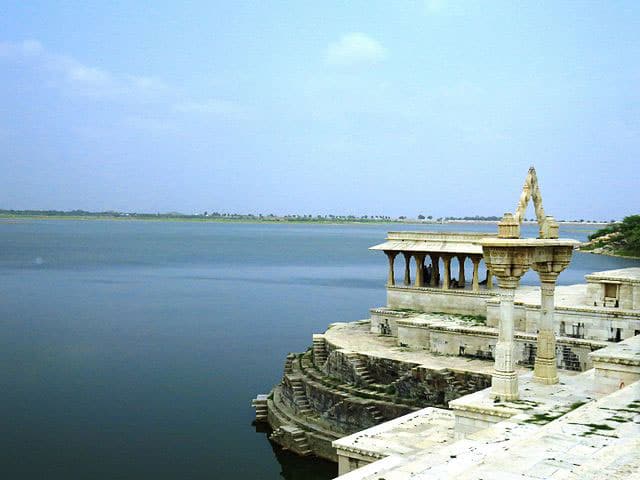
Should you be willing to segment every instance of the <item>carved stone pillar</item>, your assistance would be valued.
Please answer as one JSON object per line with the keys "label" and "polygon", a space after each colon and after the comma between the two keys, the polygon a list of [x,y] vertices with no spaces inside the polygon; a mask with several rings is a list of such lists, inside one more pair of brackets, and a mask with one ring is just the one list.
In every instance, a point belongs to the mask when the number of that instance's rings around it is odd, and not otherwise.
{"label": "carved stone pillar", "polygon": [[465,263],[466,257],[467,256],[461,255],[456,258],[458,258],[459,266],[459,271],[458,284],[459,288],[464,288],[466,283],[465,276]]}
{"label": "carved stone pillar", "polygon": [[500,312],[499,335],[494,354],[495,359],[494,370],[492,377],[492,385],[491,396],[499,398],[503,400],[515,400],[519,398],[518,385],[518,378],[515,369],[515,362],[514,358],[515,354],[514,331],[513,317],[515,288],[501,286],[500,291]]}
{"label": "carved stone pillar", "polygon": [[430,287],[437,287],[439,284],[439,279],[440,275],[439,270],[439,255],[435,254],[429,254],[432,262],[432,274],[430,282]]}
{"label": "carved stone pillar", "polygon": [[541,279],[541,300],[540,319],[538,324],[537,345],[537,349],[534,367],[534,373],[533,377],[535,381],[545,384],[556,384],[559,380],[557,372],[556,357],[556,339],[553,325],[554,311],[554,302],[555,280],[549,281],[545,281]]}
{"label": "carved stone pillar", "polygon": [[479,268],[480,258],[479,258],[475,256],[471,257],[473,264],[472,290],[475,292],[479,292],[479,283],[478,272]]}
{"label": "carved stone pillar", "polygon": [[520,279],[530,266],[532,261],[533,249],[518,240],[504,239],[489,239],[482,242],[484,258],[488,268],[495,274],[499,281],[500,291],[500,312],[499,335],[494,354],[495,359],[491,396],[505,400],[515,400],[519,398],[518,387],[518,380],[515,368],[514,319],[514,295]]}
{"label": "carved stone pillar", "polygon": [[424,263],[425,253],[415,253],[414,256],[416,266],[415,285],[417,287],[424,287]]}
{"label": "carved stone pillar", "polygon": [[404,278],[403,283],[405,286],[409,286],[411,284],[410,269],[410,264],[411,254],[406,252],[402,252],[405,262]]}
{"label": "carved stone pillar", "polygon": [[398,252],[394,251],[387,251],[383,252],[385,253],[388,259],[389,264],[389,268],[387,284],[389,286],[394,286],[395,284],[394,265],[395,257],[397,256]]}
{"label": "carved stone pillar", "polygon": [[450,288],[451,272],[450,266],[451,262],[451,256],[449,255],[443,255],[444,270],[443,289],[446,289],[445,290]]}
{"label": "carved stone pillar", "polygon": [[488,290],[492,290],[493,288],[493,275],[489,268],[487,268],[486,286]]}
{"label": "carved stone pillar", "polygon": [[541,282],[541,304],[537,340],[537,349],[534,367],[534,381],[545,384],[556,384],[559,380],[557,371],[556,354],[556,340],[554,326],[554,294],[557,279],[561,271],[567,267],[570,261],[572,253],[572,247],[548,246],[550,247],[536,247],[532,267],[539,275]]}

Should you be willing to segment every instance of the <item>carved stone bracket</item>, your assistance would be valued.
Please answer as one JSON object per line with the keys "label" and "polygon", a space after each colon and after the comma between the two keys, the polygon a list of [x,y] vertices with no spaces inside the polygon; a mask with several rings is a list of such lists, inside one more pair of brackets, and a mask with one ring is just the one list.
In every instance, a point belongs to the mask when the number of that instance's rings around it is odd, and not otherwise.
{"label": "carved stone bracket", "polygon": [[513,289],[517,288],[520,279],[531,266],[533,259],[533,249],[529,246],[517,246],[518,240],[514,240],[512,244],[496,245],[483,245],[483,249],[484,259],[488,269],[497,277],[501,288],[508,288]]}

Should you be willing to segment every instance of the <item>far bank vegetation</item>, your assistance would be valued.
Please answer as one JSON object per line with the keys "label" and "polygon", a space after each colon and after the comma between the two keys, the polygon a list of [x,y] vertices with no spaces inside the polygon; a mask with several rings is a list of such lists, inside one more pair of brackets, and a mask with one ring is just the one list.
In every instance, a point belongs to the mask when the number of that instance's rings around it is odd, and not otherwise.
{"label": "far bank vegetation", "polygon": [[640,257],[640,215],[633,215],[624,218],[622,222],[612,223],[608,225],[589,236],[589,241],[582,245],[581,250],[610,255]]}

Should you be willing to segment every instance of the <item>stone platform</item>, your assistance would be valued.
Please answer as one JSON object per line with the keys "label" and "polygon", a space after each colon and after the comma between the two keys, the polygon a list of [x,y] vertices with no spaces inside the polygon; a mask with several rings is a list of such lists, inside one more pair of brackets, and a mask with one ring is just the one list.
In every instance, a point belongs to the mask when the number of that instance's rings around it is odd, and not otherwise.
{"label": "stone platform", "polygon": [[[488,388],[449,402],[450,410],[424,409],[402,418],[336,441],[333,445],[338,449],[341,480],[448,479],[513,478],[536,479],[593,479],[605,477],[615,479],[636,479],[640,474],[640,349],[640,335],[593,353],[596,368],[579,374],[562,372],[560,384],[544,385],[533,381],[531,373],[519,376],[520,401],[496,401]],[[423,443],[425,433],[430,431],[436,441]],[[391,446],[386,450],[380,446],[381,438]],[[413,446],[413,448],[397,448],[396,444]],[[413,429],[403,427],[411,423],[416,425]],[[603,383],[602,378],[616,380]]]}
{"label": "stone platform", "polygon": [[[323,336],[330,348],[355,351],[367,356],[377,358],[384,358],[418,366],[422,365],[432,370],[455,370],[490,375],[493,368],[492,361],[433,353],[428,350],[425,344],[412,346],[398,346],[397,339],[390,336],[381,335],[371,332],[370,321],[366,320],[361,322],[345,323],[333,323]],[[453,328],[470,326],[469,324],[455,319],[453,315],[439,314],[420,315],[410,317],[418,321],[428,316],[434,322],[440,322]],[[520,368],[521,374],[529,370],[526,368]]]}
{"label": "stone platform", "polygon": [[[499,423],[454,442],[448,441],[437,447],[432,446],[408,454],[394,453],[381,460],[340,476],[340,480],[396,480],[410,478],[416,480],[458,479],[473,480],[494,478],[509,479],[590,479],[633,480],[640,474],[640,383],[636,383],[601,398],[577,407],[554,419],[542,418],[540,413],[523,412]],[[361,432],[359,449],[376,451],[376,444],[367,442],[367,431]],[[351,445],[343,439],[335,443],[344,450]],[[415,413],[429,417],[432,413],[426,410]],[[390,430],[386,435],[393,437],[394,431]],[[419,440],[418,432],[414,439]]]}

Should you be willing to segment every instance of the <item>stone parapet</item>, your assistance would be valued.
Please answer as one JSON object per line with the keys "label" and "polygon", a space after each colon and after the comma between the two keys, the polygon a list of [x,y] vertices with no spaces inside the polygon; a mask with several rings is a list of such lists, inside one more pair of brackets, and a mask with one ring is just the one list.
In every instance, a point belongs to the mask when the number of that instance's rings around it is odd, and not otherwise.
{"label": "stone parapet", "polygon": [[387,286],[387,304],[390,309],[409,309],[419,312],[438,312],[477,315],[486,315],[486,300],[496,295],[494,292],[486,290],[475,292],[471,290],[457,289],[448,289],[425,287],[403,286]]}
{"label": "stone parapet", "polygon": [[594,385],[600,393],[609,393],[624,387],[636,381],[640,380],[640,335],[638,335],[616,344],[610,345],[603,349],[591,353],[590,356],[593,362],[595,371]]}

